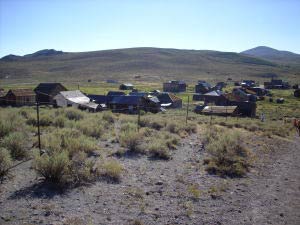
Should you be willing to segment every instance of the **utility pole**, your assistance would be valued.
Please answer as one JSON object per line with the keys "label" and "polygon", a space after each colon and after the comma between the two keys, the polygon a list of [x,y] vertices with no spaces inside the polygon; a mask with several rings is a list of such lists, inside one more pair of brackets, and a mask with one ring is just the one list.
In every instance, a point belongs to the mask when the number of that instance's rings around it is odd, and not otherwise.
{"label": "utility pole", "polygon": [[137,123],[138,127],[138,131],[139,133],[140,123],[140,107],[138,103],[138,125]]}
{"label": "utility pole", "polygon": [[187,125],[188,118],[189,104],[189,94],[188,96],[188,101],[186,115],[186,123]]}
{"label": "utility pole", "polygon": [[36,104],[37,120],[38,134],[38,146],[40,153],[40,155],[42,155],[41,146],[40,132],[40,128],[39,113],[39,101],[37,101]]}

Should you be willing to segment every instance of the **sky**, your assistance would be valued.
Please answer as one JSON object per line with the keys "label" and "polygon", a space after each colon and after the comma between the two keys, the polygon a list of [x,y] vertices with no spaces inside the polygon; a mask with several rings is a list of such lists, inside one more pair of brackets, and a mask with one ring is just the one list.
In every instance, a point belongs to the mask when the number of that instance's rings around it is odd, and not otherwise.
{"label": "sky", "polygon": [[42,49],[54,49],[69,52],[77,52],[136,47],[153,47],[202,50],[203,49],[238,52],[258,46],[267,46],[282,50],[286,50],[300,53],[300,0],[108,0],[0,0],[0,57],[9,54],[22,55],[32,53]]}

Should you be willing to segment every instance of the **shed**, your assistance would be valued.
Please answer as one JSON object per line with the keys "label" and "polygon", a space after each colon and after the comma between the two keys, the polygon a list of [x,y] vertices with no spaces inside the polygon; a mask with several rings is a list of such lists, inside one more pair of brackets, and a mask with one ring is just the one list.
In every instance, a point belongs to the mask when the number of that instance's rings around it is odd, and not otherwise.
{"label": "shed", "polygon": [[93,102],[90,101],[90,98],[89,98],[81,92],[78,90],[74,90],[76,91],[62,91],[53,98],[55,100],[55,104],[60,107],[68,107],[70,106],[82,109],[87,109],[91,111],[95,111],[99,108],[97,107],[100,105]]}
{"label": "shed", "polygon": [[8,91],[4,98],[5,104],[8,105],[15,106],[34,105],[36,102],[36,95],[34,91],[30,89],[12,89]]}
{"label": "shed", "polygon": [[159,100],[162,107],[169,108],[182,108],[182,99],[178,97],[173,94],[164,92],[160,92],[162,93],[158,93],[154,94],[158,99]]}
{"label": "shed", "polygon": [[233,115],[237,113],[237,106],[206,106],[202,109],[201,113],[209,115]]}
{"label": "shed", "polygon": [[138,111],[138,106],[139,108],[142,104],[141,98],[143,97],[137,96],[124,95],[122,96],[116,96],[112,98],[108,104],[108,106],[113,112],[128,113],[137,113]]}
{"label": "shed", "polygon": [[122,90],[133,90],[134,89],[134,85],[130,83],[124,83],[120,85],[119,89]]}
{"label": "shed", "polygon": [[61,83],[40,83],[34,90],[36,94],[37,100],[40,104],[53,104],[54,102],[53,98],[60,92],[63,91],[67,91],[67,87],[66,89]]}
{"label": "shed", "polygon": [[187,85],[185,81],[181,80],[177,81],[179,80],[173,80],[163,83],[163,91],[166,92],[185,92],[186,90]]}
{"label": "shed", "polygon": [[228,101],[221,91],[217,90],[216,91],[212,91],[205,94],[197,94],[193,95],[193,100],[198,101],[204,101],[205,104],[214,103],[212,104],[219,105],[227,105],[227,101]]}
{"label": "shed", "polygon": [[125,94],[125,92],[121,91],[109,91],[107,94],[107,104],[111,103],[109,102],[114,98],[112,97],[120,96],[124,96]]}
{"label": "shed", "polygon": [[199,80],[197,85],[195,85],[195,92],[197,93],[204,94],[210,91],[212,88],[211,84],[208,83],[208,82],[201,80]]}

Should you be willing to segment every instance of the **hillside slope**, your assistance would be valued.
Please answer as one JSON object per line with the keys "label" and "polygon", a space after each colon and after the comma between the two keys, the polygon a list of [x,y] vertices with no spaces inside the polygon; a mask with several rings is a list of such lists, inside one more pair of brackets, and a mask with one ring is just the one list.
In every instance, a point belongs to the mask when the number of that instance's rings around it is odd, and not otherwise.
{"label": "hillside slope", "polygon": [[268,47],[264,46],[260,46],[255,48],[254,48],[241,52],[242,54],[250,56],[257,57],[267,60],[274,61],[280,63],[286,63],[290,64],[293,63],[300,64],[300,55],[292,52],[286,51],[282,51]]}
{"label": "hillside slope", "polygon": [[69,53],[52,50],[43,50],[33,54],[22,56],[6,56],[0,60],[0,80],[5,83],[18,82],[58,81],[63,82],[77,82],[86,81],[91,78],[94,81],[104,81],[107,79],[116,79],[122,81],[134,80],[136,75],[140,76],[139,81],[159,82],[171,79],[183,79],[193,82],[200,79],[217,80],[223,80],[229,77],[233,79],[239,79],[247,77],[262,78],[268,77],[268,74],[275,74],[292,79],[299,77],[300,70],[287,66],[280,66],[276,63],[257,58],[252,57],[237,53],[200,50],[186,50],[155,48],[131,48],[129,49],[120,49],[89,52]]}

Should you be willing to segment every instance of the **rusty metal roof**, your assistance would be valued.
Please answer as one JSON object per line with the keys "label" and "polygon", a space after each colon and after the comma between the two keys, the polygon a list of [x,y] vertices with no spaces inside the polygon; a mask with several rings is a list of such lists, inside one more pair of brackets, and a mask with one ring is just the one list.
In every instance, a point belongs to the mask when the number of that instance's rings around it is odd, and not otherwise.
{"label": "rusty metal roof", "polygon": [[15,95],[16,96],[34,96],[36,95],[34,91],[30,89],[10,89],[8,93],[10,92],[11,93]]}

